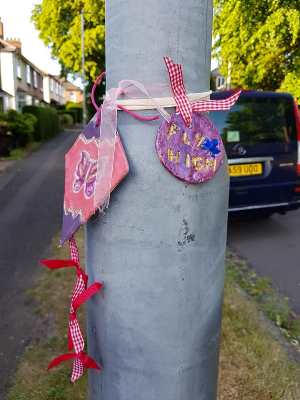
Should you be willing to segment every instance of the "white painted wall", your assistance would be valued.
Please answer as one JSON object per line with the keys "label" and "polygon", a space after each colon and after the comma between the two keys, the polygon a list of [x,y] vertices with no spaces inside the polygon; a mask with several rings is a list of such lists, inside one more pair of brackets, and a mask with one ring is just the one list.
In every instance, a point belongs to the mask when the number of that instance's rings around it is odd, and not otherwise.
{"label": "white painted wall", "polygon": [[1,52],[0,55],[1,80],[2,89],[8,93],[12,96],[15,96],[15,90],[14,69],[14,59],[13,61],[14,54],[9,52]]}
{"label": "white painted wall", "polygon": [[16,107],[15,98],[7,95],[4,98],[4,111],[8,111],[10,109],[16,109]]}
{"label": "white painted wall", "polygon": [[50,104],[50,81],[49,76],[44,76],[43,79],[43,91],[44,101],[49,104]]}
{"label": "white painted wall", "polygon": [[60,104],[64,104],[65,103],[64,98],[64,89],[61,83],[59,82],[55,79],[50,76],[47,75],[43,77],[43,83],[44,101],[50,104],[51,100],[55,100],[56,101]]}

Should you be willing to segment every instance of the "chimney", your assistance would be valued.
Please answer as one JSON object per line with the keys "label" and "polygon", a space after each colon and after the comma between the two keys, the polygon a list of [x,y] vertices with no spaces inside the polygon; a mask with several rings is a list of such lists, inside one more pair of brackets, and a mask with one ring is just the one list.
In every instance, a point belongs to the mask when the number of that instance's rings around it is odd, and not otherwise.
{"label": "chimney", "polygon": [[12,38],[10,39],[6,39],[5,41],[11,45],[15,47],[16,47],[16,51],[20,54],[21,54],[21,40],[18,38]]}
{"label": "chimney", "polygon": [[0,20],[0,39],[4,39],[4,31],[3,24],[1,20],[1,17]]}

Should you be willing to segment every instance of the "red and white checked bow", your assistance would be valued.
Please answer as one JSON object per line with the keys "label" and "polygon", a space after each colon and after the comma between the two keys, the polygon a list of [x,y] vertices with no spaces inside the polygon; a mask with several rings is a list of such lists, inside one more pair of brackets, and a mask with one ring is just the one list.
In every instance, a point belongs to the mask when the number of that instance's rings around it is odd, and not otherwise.
{"label": "red and white checked bow", "polygon": [[177,107],[178,112],[179,111],[187,126],[191,127],[192,117],[192,113],[195,112],[222,111],[229,110],[233,106],[240,96],[241,90],[237,92],[228,98],[223,100],[204,100],[193,102],[191,103],[187,96],[183,78],[183,72],[181,64],[175,64],[170,57],[163,57],[168,71],[171,87]]}
{"label": "red and white checked bow", "polygon": [[49,364],[48,369],[50,369],[69,359],[73,359],[73,366],[71,378],[71,382],[73,383],[82,376],[85,368],[92,368],[100,370],[101,368],[97,363],[84,352],[84,339],[77,318],[77,309],[92,296],[102,289],[103,285],[102,283],[96,282],[87,287],[88,277],[80,266],[79,253],[75,239],[72,237],[69,241],[71,260],[41,260],[41,263],[51,269],[55,269],[69,267],[76,267],[76,279],[72,294],[69,315],[68,340],[68,348],[70,352],[73,348],[75,353],[68,353],[58,356]]}

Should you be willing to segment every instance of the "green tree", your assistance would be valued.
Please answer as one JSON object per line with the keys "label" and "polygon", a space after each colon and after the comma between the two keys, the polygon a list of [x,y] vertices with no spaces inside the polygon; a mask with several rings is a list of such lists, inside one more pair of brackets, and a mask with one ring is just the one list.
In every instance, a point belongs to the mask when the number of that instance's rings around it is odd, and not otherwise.
{"label": "green tree", "polygon": [[76,73],[81,71],[81,19],[80,12],[84,6],[85,24],[85,71],[88,79],[95,79],[95,78],[104,65],[105,17],[104,0],[43,0],[40,4],[35,5],[32,14],[33,21],[44,43],[51,48],[52,55],[59,60],[64,74],[69,72]]}
{"label": "green tree", "polygon": [[288,90],[299,97],[300,77],[300,0],[215,0],[214,31],[214,55],[219,61],[221,73],[227,76],[229,68],[231,72],[231,84],[236,87],[270,90]]}

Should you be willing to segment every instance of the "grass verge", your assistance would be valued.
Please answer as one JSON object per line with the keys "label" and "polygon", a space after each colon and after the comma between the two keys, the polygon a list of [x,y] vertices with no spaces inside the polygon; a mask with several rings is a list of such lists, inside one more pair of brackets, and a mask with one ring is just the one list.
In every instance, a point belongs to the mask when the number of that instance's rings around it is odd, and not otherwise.
{"label": "grass verge", "polygon": [[[227,273],[225,287],[225,293],[220,361],[219,387],[218,400],[300,400],[300,366],[290,361],[281,345],[273,338],[261,320],[259,311],[261,306],[251,299],[240,289],[240,285],[247,290],[247,275],[239,276],[240,261],[230,252],[227,257]],[[53,332],[47,337],[38,342],[32,343],[27,349],[20,363],[12,386],[8,395],[8,400],[79,400],[87,398],[87,380],[86,376],[73,386],[69,383],[67,377],[70,373],[70,365],[59,367],[48,373],[46,371],[48,361],[55,355],[66,351],[67,314],[68,310],[69,297],[73,284],[74,272],[66,270],[56,271],[49,271],[45,269],[41,271],[41,275],[35,288],[30,291],[29,295],[36,299],[38,306],[37,313],[45,318],[53,319]],[[52,257],[59,258],[68,257],[64,249],[55,249]],[[78,237],[80,248],[84,247],[82,233]],[[56,237],[53,243],[57,243]]]}
{"label": "grass verge", "polygon": [[[67,319],[71,293],[75,277],[74,269],[50,270],[41,267],[40,276],[35,287],[28,292],[29,296],[33,297],[37,304],[36,311],[39,317],[46,318],[52,321],[52,328],[49,336],[31,344],[26,350],[20,363],[12,386],[6,400],[83,400],[87,399],[87,374],[74,385],[69,382],[68,378],[70,375],[70,364],[66,363],[59,367],[47,372],[47,366],[51,359],[58,355],[67,352]],[[66,248],[57,248],[58,236],[53,241],[53,258],[57,258],[62,259],[69,258],[69,254]],[[83,234],[77,235],[79,247],[83,248]],[[84,323],[80,325],[84,329]]]}
{"label": "grass verge", "polygon": [[24,158],[30,154],[31,153],[35,151],[40,147],[41,143],[42,142],[30,142],[23,148],[17,148],[11,151],[9,156],[5,158],[2,159],[7,160],[19,160]]}
{"label": "grass verge", "polygon": [[257,275],[255,271],[249,267],[245,261],[230,251],[227,251],[227,276],[231,281],[235,282],[257,303],[259,308],[281,331],[288,340],[292,344],[300,349],[299,345],[300,339],[300,318],[290,309],[288,298],[281,296],[272,286],[271,282],[266,278]]}
{"label": "grass verge", "polygon": [[[240,288],[241,278],[237,273],[241,262],[230,253],[227,258],[226,267],[225,295],[223,311],[222,332],[219,377],[219,391],[218,400],[300,400],[300,365],[289,360],[286,352],[280,344],[273,338],[267,326],[262,320],[260,310],[260,305]],[[246,275],[242,275],[246,286]],[[258,287],[261,282],[258,277]],[[270,301],[268,307],[272,306]],[[276,307],[276,303],[271,303]],[[261,291],[257,289],[258,294]]]}

